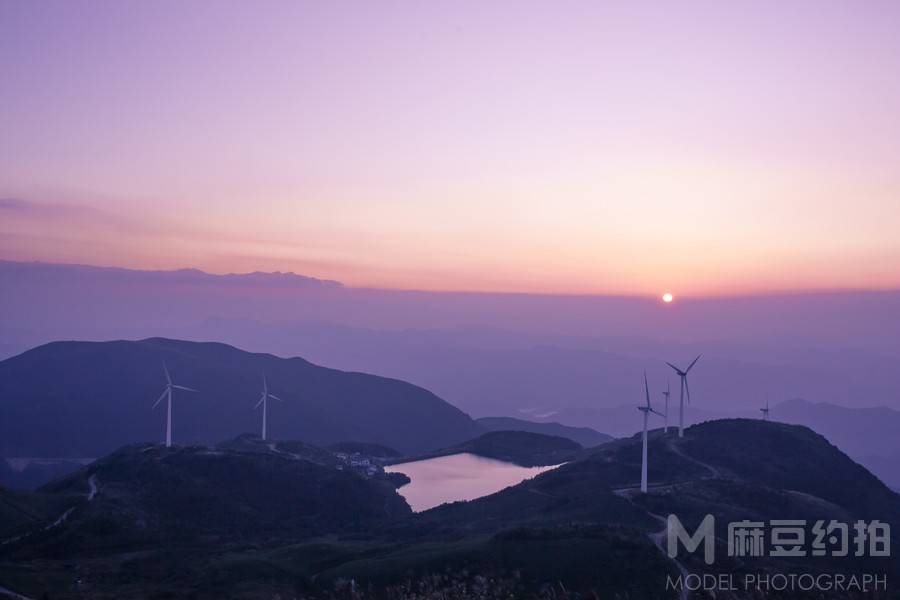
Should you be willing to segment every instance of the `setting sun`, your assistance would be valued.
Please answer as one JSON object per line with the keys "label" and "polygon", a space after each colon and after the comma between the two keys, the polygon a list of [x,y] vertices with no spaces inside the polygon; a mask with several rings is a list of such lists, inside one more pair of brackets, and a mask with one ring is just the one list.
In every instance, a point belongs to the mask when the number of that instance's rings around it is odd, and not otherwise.
{"label": "setting sun", "polygon": [[672,302],[674,298],[672,294],[668,292],[667,292],[662,295],[662,299],[664,303],[670,303]]}

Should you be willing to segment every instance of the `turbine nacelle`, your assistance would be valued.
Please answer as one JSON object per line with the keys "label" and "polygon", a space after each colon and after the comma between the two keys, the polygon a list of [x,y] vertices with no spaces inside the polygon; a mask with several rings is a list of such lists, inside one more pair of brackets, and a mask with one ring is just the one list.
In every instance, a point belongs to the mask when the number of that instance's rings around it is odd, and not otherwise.
{"label": "turbine nacelle", "polygon": [[670,362],[665,363],[672,368],[680,377],[686,377],[690,371],[698,361],[702,355],[698,355],[689,365],[686,369],[682,370],[678,367]]}
{"label": "turbine nacelle", "polygon": [[283,400],[277,396],[268,392],[267,381],[265,376],[263,376],[263,389],[259,400],[254,407],[255,410],[264,403],[269,398],[274,399],[280,402],[283,402]]}
{"label": "turbine nacelle", "polygon": [[637,409],[643,412],[656,414],[657,415],[662,417],[666,415],[652,408],[644,406],[638,406]]}
{"label": "turbine nacelle", "polygon": [[646,372],[644,372],[645,394],[645,399],[646,405],[637,407],[640,411],[652,413],[656,414],[660,416],[665,416],[651,407],[649,388]]}
{"label": "turbine nacelle", "polygon": [[688,374],[701,357],[699,354],[689,365],[684,371],[670,362],[665,363],[672,368],[680,378],[680,391],[679,414],[679,437],[683,437],[684,425],[684,401],[686,396],[689,405],[690,403],[690,392],[687,378]]}
{"label": "turbine nacelle", "polygon": [[263,440],[267,440],[267,402],[269,398],[274,399],[280,402],[284,402],[282,399],[268,392],[267,380],[264,374],[263,377],[263,387],[260,398],[254,407],[254,410],[262,406],[263,411],[262,418],[262,434],[261,436]]}
{"label": "turbine nacelle", "polygon": [[174,384],[166,364],[163,362],[164,373],[166,380],[166,384],[161,395],[152,406],[152,410],[156,408],[162,400],[167,398],[167,414],[166,437],[166,446],[170,448],[172,441],[172,396],[175,389],[196,393],[199,391],[185,386]]}

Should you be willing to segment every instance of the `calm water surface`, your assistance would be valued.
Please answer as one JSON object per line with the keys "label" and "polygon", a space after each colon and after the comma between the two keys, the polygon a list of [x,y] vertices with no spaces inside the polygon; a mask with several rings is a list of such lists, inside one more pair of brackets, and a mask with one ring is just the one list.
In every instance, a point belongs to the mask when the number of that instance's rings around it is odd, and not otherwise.
{"label": "calm water surface", "polygon": [[452,455],[405,463],[385,467],[385,471],[403,473],[410,477],[411,482],[397,491],[405,498],[414,511],[419,512],[447,502],[473,499],[494,493],[550,469],[555,466],[531,467],[522,467],[511,463],[482,457],[468,453]]}

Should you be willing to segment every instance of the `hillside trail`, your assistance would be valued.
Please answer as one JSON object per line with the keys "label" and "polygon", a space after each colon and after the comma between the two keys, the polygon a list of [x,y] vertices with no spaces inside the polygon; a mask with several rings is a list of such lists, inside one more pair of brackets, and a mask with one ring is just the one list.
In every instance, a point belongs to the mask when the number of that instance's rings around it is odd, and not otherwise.
{"label": "hillside trail", "polygon": [[98,491],[97,479],[96,474],[92,474],[88,481],[89,487],[90,489],[87,498],[89,502],[93,500],[96,495]]}
{"label": "hillside trail", "polygon": [[0,598],[10,598],[13,600],[33,600],[32,598],[19,594],[0,585]]}
{"label": "hillside trail", "polygon": [[[0,541],[0,545],[5,545],[13,543],[39,532],[48,531],[57,527],[66,522],[72,513],[76,510],[77,506],[73,506],[64,511],[57,519],[50,524],[38,529],[9,538]],[[96,474],[92,474],[88,480],[89,490],[86,496],[87,502],[92,502],[95,498],[99,490],[99,486]],[[0,586],[0,598],[8,597],[14,600],[33,600],[33,599],[13,591],[1,585]]]}
{"label": "hillside trail", "polygon": [[[656,520],[662,525],[662,529],[656,532],[649,533],[648,537],[661,552],[674,563],[684,582],[689,573],[686,567],[675,558],[669,558],[666,545],[668,529],[668,521],[666,517],[649,511],[645,508],[634,503],[634,497],[640,488],[640,484],[616,487],[612,491]],[[655,490],[668,489],[690,481],[700,481],[714,479],[720,479],[725,477],[719,469],[686,454],[677,444],[678,436],[665,438],[666,448],[682,458],[707,470],[707,475],[696,479],[669,483],[664,483],[648,486],[648,490]],[[690,592],[686,587],[682,586],[680,593],[680,600],[689,600]]]}
{"label": "hillside trail", "polygon": [[[661,524],[663,528],[658,531],[646,534],[648,537],[665,557],[672,561],[682,578],[682,583],[689,574],[689,572],[686,567],[677,559],[669,557],[666,544],[668,529],[668,522],[666,518],[661,515],[649,511],[645,508],[641,507],[634,503],[633,497],[636,491],[640,487],[628,487],[624,488],[613,489],[613,493],[622,498],[643,511]],[[679,596],[680,600],[689,600],[690,592],[686,587],[682,587]],[[670,486],[659,486],[655,489],[662,487],[672,487]]]}
{"label": "hillside trail", "polygon": [[[0,540],[0,545],[5,545],[13,543],[39,532],[51,530],[65,523],[78,506],[68,507],[56,520],[49,524],[19,535]],[[92,502],[96,496],[99,490],[98,481],[95,474],[88,479],[89,489],[86,498],[88,502]]]}

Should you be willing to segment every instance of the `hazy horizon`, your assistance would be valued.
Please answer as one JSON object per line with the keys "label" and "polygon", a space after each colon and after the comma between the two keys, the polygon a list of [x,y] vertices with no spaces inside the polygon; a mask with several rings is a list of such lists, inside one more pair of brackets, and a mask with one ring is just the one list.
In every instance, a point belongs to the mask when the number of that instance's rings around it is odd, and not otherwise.
{"label": "hazy horizon", "polygon": [[[616,298],[642,300],[652,299],[661,300],[662,293],[636,293],[570,292],[509,291],[483,289],[438,289],[391,287],[361,286],[350,285],[337,279],[315,277],[303,272],[271,270],[220,271],[204,269],[186,264],[169,268],[135,268],[114,264],[92,264],[77,262],[34,260],[10,260],[0,256],[0,262],[41,265],[52,267],[82,267],[90,269],[131,271],[147,273],[159,273],[198,272],[205,275],[242,277],[258,275],[293,276],[302,279],[309,279],[327,284],[336,284],[343,288],[362,291],[409,292],[422,292],[438,294],[473,294],[521,296],[580,297]],[[874,288],[861,287],[833,288],[828,287],[800,289],[782,288],[749,292],[715,293],[700,295],[686,295],[680,294],[674,297],[673,303],[680,301],[780,297],[853,294],[875,294],[900,292],[900,284],[894,287]]]}
{"label": "hazy horizon", "polygon": [[302,357],[328,367],[393,377],[420,385],[474,416],[513,415],[530,408],[540,415],[555,412],[568,424],[602,423],[599,409],[625,405],[637,398],[642,370],[646,370],[657,393],[672,374],[663,361],[688,362],[699,353],[704,355],[692,386],[696,407],[715,413],[756,408],[762,399],[780,400],[797,397],[854,407],[882,405],[900,408],[900,374],[895,367],[900,357],[900,292],[852,292],[698,299],[682,298],[665,306],[658,297],[579,296],[379,290],[341,286],[296,276],[248,275],[207,275],[197,271],[157,272],[0,262],[0,285],[6,292],[0,299],[0,357],[16,354],[39,344],[62,339],[90,340],[139,339],[160,336],[176,339],[225,342],[250,351]]}

